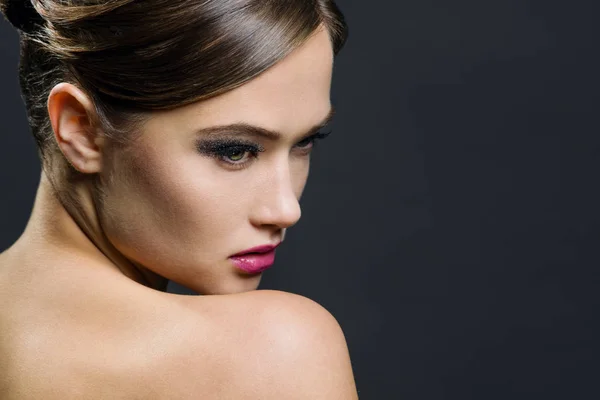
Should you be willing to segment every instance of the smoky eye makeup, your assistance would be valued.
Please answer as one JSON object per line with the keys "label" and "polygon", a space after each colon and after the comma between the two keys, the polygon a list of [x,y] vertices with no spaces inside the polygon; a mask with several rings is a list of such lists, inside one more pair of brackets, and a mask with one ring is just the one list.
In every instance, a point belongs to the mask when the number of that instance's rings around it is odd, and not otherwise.
{"label": "smoky eye makeup", "polygon": [[[229,167],[236,168],[242,168],[254,159],[258,158],[260,152],[264,152],[265,148],[259,143],[249,140],[238,138],[216,137],[214,138],[203,138],[198,140],[196,146],[199,153],[208,157],[214,158],[224,163]],[[332,133],[330,132],[318,132],[304,138],[297,142],[294,148],[299,156],[305,156],[309,155],[315,146],[317,141],[327,137]]]}
{"label": "smoky eye makeup", "polygon": [[229,149],[233,147],[238,148],[250,148],[258,152],[261,152],[265,150],[263,146],[255,142],[236,139],[218,138],[220,139],[210,139],[202,140],[198,141],[197,146],[198,150],[203,153],[207,155],[211,153],[217,153],[222,152]]}
{"label": "smoky eye makeup", "polygon": [[196,148],[203,155],[215,158],[221,158],[241,153],[248,152],[255,156],[259,153],[265,151],[264,147],[258,143],[253,142],[240,139],[220,138],[216,138],[214,139],[202,139],[197,142]]}
{"label": "smoky eye makeup", "polygon": [[315,145],[316,147],[317,142],[326,138],[332,133],[331,129],[330,131],[324,132],[318,132],[303,139],[299,142],[298,142],[296,146],[301,145],[301,146],[298,147],[305,147],[300,144],[312,144],[314,148]]}

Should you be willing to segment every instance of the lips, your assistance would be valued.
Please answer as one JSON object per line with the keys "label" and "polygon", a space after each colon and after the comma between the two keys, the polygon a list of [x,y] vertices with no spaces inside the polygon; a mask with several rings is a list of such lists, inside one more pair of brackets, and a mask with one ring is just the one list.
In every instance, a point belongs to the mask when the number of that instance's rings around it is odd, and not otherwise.
{"label": "lips", "polygon": [[275,250],[265,253],[258,254],[254,253],[237,256],[230,257],[230,259],[237,268],[247,273],[253,274],[257,274],[262,272],[270,268],[274,264],[275,256]]}
{"label": "lips", "polygon": [[247,273],[254,274],[260,273],[268,269],[274,264],[275,254],[275,248],[281,244],[281,242],[276,245],[267,245],[255,247],[236,254],[230,257],[229,258],[237,268]]}
{"label": "lips", "polygon": [[231,257],[234,257],[251,254],[262,254],[267,253],[273,250],[278,247],[281,243],[281,242],[275,245],[264,245],[251,248],[235,254]]}

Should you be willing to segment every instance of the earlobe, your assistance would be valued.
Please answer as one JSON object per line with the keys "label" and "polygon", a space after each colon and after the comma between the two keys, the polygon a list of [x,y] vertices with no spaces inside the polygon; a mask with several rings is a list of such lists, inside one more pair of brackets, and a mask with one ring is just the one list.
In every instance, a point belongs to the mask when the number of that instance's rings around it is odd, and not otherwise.
{"label": "earlobe", "polygon": [[53,88],[49,95],[48,102],[48,112],[55,139],[61,151],[69,163],[80,172],[89,174],[100,172],[102,165],[101,139],[96,129],[92,124],[89,115],[94,109],[90,100],[80,89],[69,83],[60,83]]}

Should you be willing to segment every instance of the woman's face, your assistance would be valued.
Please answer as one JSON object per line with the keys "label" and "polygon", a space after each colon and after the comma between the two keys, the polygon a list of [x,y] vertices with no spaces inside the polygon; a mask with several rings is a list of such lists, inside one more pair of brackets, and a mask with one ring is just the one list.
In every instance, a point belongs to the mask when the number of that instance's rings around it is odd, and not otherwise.
{"label": "woman's face", "polygon": [[[261,245],[276,244],[282,240],[283,230],[295,224],[301,216],[299,202],[309,171],[311,140],[304,140],[314,127],[322,123],[331,114],[330,91],[333,62],[332,47],[327,33],[321,29],[306,43],[285,59],[252,81],[225,94],[175,110],[155,113],[145,126],[136,143],[126,149],[110,146],[106,148],[101,180],[103,200],[98,203],[100,221],[108,239],[126,257],[149,270],[204,294],[234,293],[256,289],[261,275],[248,273],[238,269],[229,257],[244,250]],[[278,133],[278,139],[258,135],[259,129]],[[233,124],[246,124],[247,128],[213,128]]]}

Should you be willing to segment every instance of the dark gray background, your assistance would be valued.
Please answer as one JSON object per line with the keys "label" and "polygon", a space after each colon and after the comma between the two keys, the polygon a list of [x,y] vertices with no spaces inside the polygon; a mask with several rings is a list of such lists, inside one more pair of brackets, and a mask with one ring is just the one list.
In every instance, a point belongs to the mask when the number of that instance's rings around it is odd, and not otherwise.
{"label": "dark gray background", "polygon": [[[273,270],[266,273],[262,287],[301,293],[323,304],[337,317],[347,336],[361,399],[598,399],[599,355],[597,319],[600,282],[600,196],[597,179],[600,163],[598,55],[597,40],[598,1],[466,0],[371,1],[339,0],[351,28],[350,40],[336,62],[332,99],[338,110],[332,136],[317,148],[303,201],[303,219],[290,231]],[[28,130],[17,82],[18,35],[3,20],[0,24],[0,122],[0,250],[19,236],[29,215],[40,168]],[[172,291],[187,292],[182,287],[172,286]]]}

